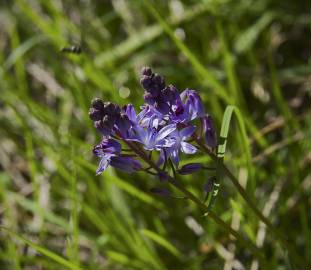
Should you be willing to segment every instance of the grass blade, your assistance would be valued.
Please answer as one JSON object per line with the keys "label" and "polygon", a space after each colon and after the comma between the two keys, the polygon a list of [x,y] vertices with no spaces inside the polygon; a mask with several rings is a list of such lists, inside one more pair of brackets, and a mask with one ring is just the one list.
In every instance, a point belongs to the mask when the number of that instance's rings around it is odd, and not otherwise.
{"label": "grass blade", "polygon": [[69,269],[76,270],[81,270],[81,268],[77,266],[68,260],[45,248],[27,239],[8,229],[4,227],[0,227],[0,228],[16,238],[22,242],[26,244],[37,251],[38,252],[52,260]]}

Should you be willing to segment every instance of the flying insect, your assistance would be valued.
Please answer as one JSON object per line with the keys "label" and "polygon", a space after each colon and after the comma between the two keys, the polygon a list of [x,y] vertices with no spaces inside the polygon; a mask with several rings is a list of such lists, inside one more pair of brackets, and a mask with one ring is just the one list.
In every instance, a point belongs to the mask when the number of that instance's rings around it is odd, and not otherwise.
{"label": "flying insect", "polygon": [[65,53],[80,54],[82,53],[82,47],[79,45],[70,45],[72,46],[62,48],[61,51],[61,52]]}

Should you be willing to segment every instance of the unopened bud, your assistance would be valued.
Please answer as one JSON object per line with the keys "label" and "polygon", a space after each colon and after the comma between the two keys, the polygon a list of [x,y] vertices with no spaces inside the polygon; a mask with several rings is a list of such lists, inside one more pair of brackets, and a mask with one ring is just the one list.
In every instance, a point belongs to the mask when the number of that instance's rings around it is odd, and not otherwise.
{"label": "unopened bud", "polygon": [[103,111],[96,109],[93,107],[92,106],[89,110],[89,116],[91,120],[96,121],[101,120],[103,117]]}
{"label": "unopened bud", "polygon": [[155,194],[162,197],[168,197],[170,196],[170,192],[166,189],[164,188],[160,188],[154,187],[156,188],[151,188],[150,191]]}
{"label": "unopened bud", "polygon": [[100,98],[97,98],[93,99],[91,103],[91,107],[92,107],[98,110],[103,110],[104,108],[104,103]]}
{"label": "unopened bud", "polygon": [[147,76],[151,76],[152,74],[152,69],[149,67],[143,67],[141,71],[141,74]]}
{"label": "unopened bud", "polygon": [[215,179],[214,175],[212,178],[211,176],[205,184],[204,187],[204,191],[207,193],[211,192],[213,189],[214,184],[215,180]]}
{"label": "unopened bud", "polygon": [[202,167],[203,167],[201,163],[190,163],[188,164],[187,164],[181,167],[182,168],[178,170],[178,173],[182,175],[185,175],[194,173],[202,169]]}

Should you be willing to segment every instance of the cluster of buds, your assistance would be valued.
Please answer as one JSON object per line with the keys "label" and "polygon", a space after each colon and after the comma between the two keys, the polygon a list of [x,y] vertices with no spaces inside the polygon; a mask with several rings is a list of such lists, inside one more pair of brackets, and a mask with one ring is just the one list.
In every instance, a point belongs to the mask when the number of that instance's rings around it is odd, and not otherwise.
{"label": "cluster of buds", "polygon": [[177,99],[179,95],[177,89],[172,85],[166,86],[164,78],[158,74],[152,72],[151,68],[143,68],[142,73],[142,77],[140,82],[145,91],[144,95],[144,99],[146,103],[154,107],[158,111],[163,114],[168,114],[170,111],[172,103]]}
{"label": "cluster of buds", "polygon": [[94,125],[99,132],[105,136],[109,136],[111,134],[116,123],[120,118],[120,113],[121,111],[119,106],[110,102],[104,102],[100,99],[99,98],[95,98],[92,102],[91,107],[89,111],[89,115],[90,119],[94,121]]}

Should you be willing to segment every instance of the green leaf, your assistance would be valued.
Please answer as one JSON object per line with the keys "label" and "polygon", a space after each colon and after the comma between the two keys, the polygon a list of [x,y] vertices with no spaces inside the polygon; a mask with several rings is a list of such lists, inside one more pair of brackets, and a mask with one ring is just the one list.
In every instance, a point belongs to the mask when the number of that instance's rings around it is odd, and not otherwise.
{"label": "green leaf", "polygon": [[259,35],[272,21],[275,17],[275,14],[272,12],[267,12],[259,18],[256,22],[255,24],[254,24],[241,34],[239,36],[234,45],[235,49],[238,53],[242,53],[248,50],[253,46],[257,39]]}
{"label": "green leaf", "polygon": [[77,270],[81,270],[81,268],[77,266],[68,260],[45,248],[35,243],[34,243],[27,239],[10,230],[6,228],[1,226],[0,228],[19,240],[28,245],[32,248],[36,250],[38,252],[52,260],[69,269]]}
{"label": "green leaf", "polygon": [[158,234],[149,230],[145,229],[144,229],[140,231],[142,234],[158,244],[167,250],[172,254],[178,258],[181,259],[182,255],[173,245],[161,236]]}

